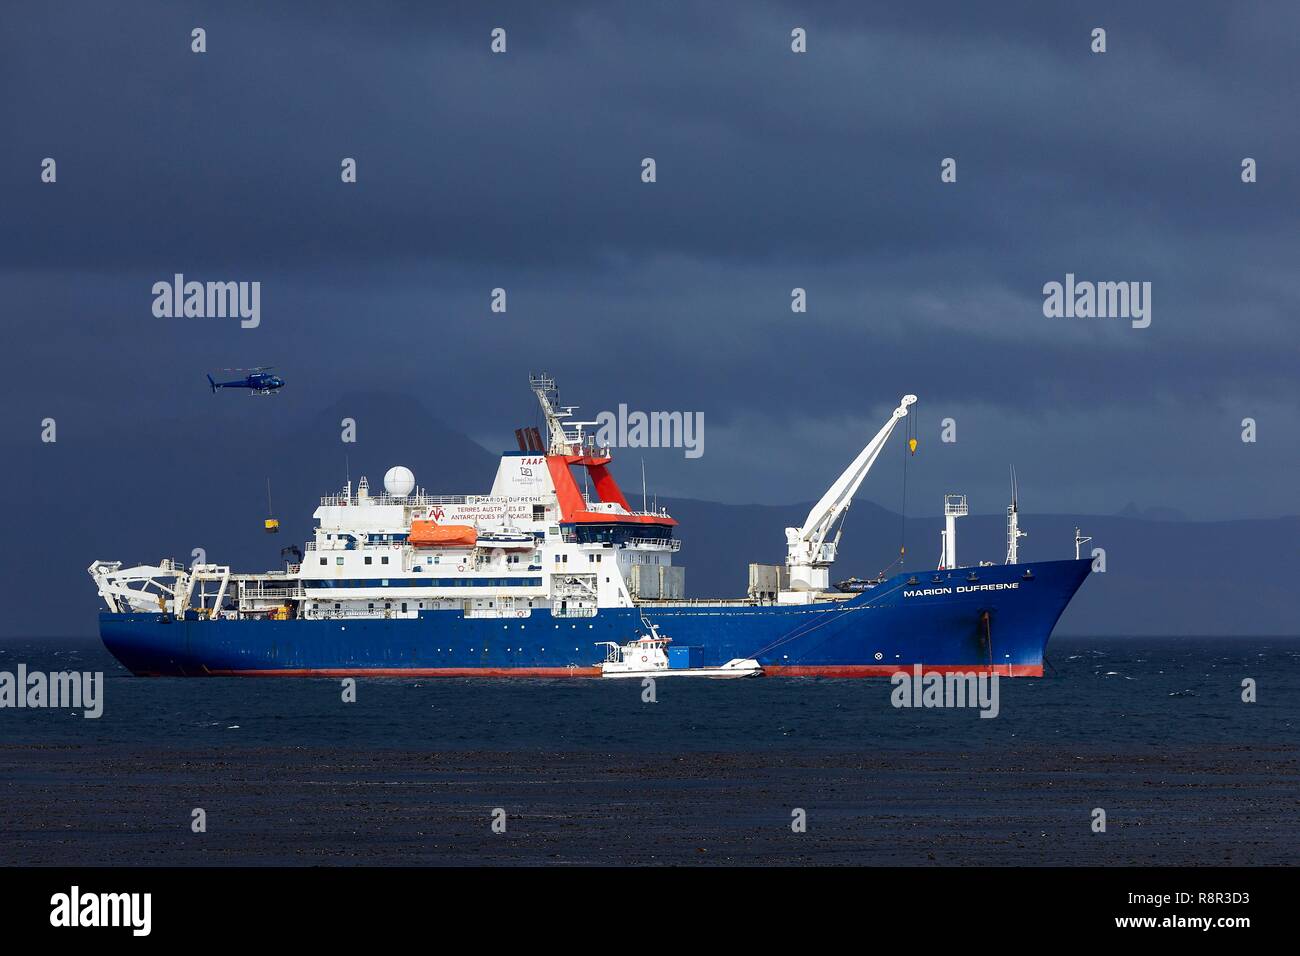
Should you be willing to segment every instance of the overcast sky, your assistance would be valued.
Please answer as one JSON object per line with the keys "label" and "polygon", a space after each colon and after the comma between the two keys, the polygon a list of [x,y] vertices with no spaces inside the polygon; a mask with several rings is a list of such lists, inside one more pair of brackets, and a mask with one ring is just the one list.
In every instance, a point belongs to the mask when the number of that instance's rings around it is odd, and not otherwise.
{"label": "overcast sky", "polygon": [[[1172,506],[1195,518],[1292,515],[1300,465],[1298,139],[1300,6],[1281,4],[951,3],[312,4],[296,15],[260,3],[8,3],[0,17],[0,303],[5,331],[3,441],[33,445],[42,416],[165,443],[176,414],[201,425],[213,400],[202,377],[209,369],[274,363],[290,384],[266,413],[289,421],[366,387],[406,393],[495,452],[533,415],[527,372],[546,368],[585,417],[615,407],[704,413],[706,454],[624,451],[621,477],[635,486],[642,456],[659,492],[730,502],[815,499],[907,391],[921,396],[909,506],[966,490],[977,512],[1004,508],[1006,466],[1016,464],[1026,509],[1083,513]],[[261,327],[242,330],[234,319],[156,319],[150,287],[180,271],[189,279],[262,282]],[[1046,319],[1041,288],[1069,273],[1082,280],[1151,282],[1151,327],[1135,330],[1126,319]],[[898,456],[884,459],[862,493],[898,508]],[[127,453],[109,465],[128,477],[145,465]],[[507,289],[508,312],[489,312],[492,288]],[[340,182],[342,158],[357,159],[358,183]],[[505,55],[489,51],[492,27],[508,31]],[[1258,183],[1241,183],[1242,158],[1258,161]],[[807,289],[808,313],[791,313],[793,287]],[[792,28],[807,29],[807,54],[790,51]],[[943,417],[957,421],[957,443],[939,442]],[[1244,417],[1258,420],[1258,443],[1240,441]],[[1092,28],[1106,28],[1107,53],[1090,52]],[[207,53],[191,53],[192,28],[207,30]],[[57,160],[57,183],[39,181],[44,157]],[[957,182],[939,181],[943,158],[957,159]],[[656,159],[657,183],[641,182],[642,158]]]}

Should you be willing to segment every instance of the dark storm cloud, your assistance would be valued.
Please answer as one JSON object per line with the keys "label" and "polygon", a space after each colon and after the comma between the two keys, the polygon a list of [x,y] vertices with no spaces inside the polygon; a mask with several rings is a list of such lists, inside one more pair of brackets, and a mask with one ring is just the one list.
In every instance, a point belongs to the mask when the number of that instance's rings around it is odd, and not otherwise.
{"label": "dark storm cloud", "polygon": [[[341,386],[374,381],[420,394],[475,436],[509,435],[527,369],[549,366],[589,412],[616,404],[704,410],[720,438],[702,464],[662,463],[677,491],[722,498],[728,460],[775,438],[806,468],[754,464],[754,498],[810,497],[859,437],[824,446],[846,417],[866,420],[908,390],[962,420],[1000,416],[1016,447],[980,430],[987,454],[1041,460],[1061,504],[1168,500],[1210,514],[1288,507],[1280,489],[1241,502],[1234,424],[1263,408],[1270,438],[1252,464],[1263,476],[1296,470],[1297,253],[1296,6],[1281,4],[1193,11],[1180,4],[950,4],[311,5],[298,14],[261,5],[32,5],[11,13],[0,40],[3,309],[17,346],[2,361],[11,381],[32,396],[52,372],[65,375],[57,400],[89,417],[109,389],[123,410],[149,421],[159,388],[186,408],[208,397],[186,389],[204,367],[277,361],[323,405]],[[150,284],[179,270],[194,278],[261,279],[268,319],[255,334],[216,324],[161,325],[148,314]],[[1154,325],[1044,319],[1040,287],[1065,276],[1153,282]],[[487,291],[500,284],[511,293],[508,317],[487,315]],[[1080,444],[1090,448],[1089,470],[1073,473],[1058,464]],[[57,187],[36,181],[41,157],[59,159]],[[492,57],[487,31],[507,27],[511,52]],[[810,314],[789,313],[791,287],[808,288]],[[339,184],[341,157],[358,158],[359,184]],[[1239,182],[1241,157],[1260,160],[1260,183]],[[809,29],[809,54],[789,53],[789,30]],[[939,160],[958,158],[958,184],[939,184]],[[1108,28],[1108,54],[1087,51],[1092,27]],[[207,28],[209,53],[189,53],[189,30]],[[641,157],[657,159],[659,183],[639,183]]]}

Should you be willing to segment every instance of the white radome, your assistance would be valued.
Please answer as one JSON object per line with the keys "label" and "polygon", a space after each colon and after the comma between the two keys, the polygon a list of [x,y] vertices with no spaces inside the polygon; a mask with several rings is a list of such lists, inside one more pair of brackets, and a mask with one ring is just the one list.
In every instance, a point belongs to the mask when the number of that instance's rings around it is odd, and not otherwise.
{"label": "white radome", "polygon": [[410,494],[415,486],[415,478],[412,471],[404,466],[391,467],[386,473],[384,479],[384,486],[387,493],[395,497],[404,497]]}

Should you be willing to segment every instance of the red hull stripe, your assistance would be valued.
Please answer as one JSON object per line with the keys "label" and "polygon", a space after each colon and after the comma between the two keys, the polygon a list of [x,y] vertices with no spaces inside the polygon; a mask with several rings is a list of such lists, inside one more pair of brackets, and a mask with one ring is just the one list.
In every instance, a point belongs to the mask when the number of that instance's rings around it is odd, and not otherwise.
{"label": "red hull stripe", "polygon": [[211,676],[321,677],[330,678],[355,677],[450,677],[454,678],[471,677],[539,677],[558,678],[581,677],[600,677],[600,667],[575,667],[529,667],[507,668],[490,667],[472,668],[335,668],[228,670],[209,670]]}
{"label": "red hull stripe", "polygon": [[[431,677],[474,678],[543,677],[547,678],[600,677],[599,667],[572,667],[464,668],[315,668],[227,670],[206,670],[211,676],[300,677],[340,678],[345,677],[391,677],[406,678]],[[913,674],[913,666],[874,665],[829,665],[809,666],[773,665],[764,667],[764,675],[774,677],[818,677],[851,678],[889,677],[898,672]],[[1042,677],[1042,665],[998,665],[991,671],[998,676],[1015,677]],[[922,665],[923,674],[936,673],[989,674],[989,666],[974,667],[967,665]]]}

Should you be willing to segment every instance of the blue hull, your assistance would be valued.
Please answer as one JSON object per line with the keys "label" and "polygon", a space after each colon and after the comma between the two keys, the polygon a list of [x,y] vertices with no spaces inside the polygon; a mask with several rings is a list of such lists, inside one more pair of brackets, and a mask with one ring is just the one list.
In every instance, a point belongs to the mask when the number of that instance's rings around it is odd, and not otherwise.
{"label": "blue hull", "polygon": [[1045,647],[1057,620],[1090,571],[1087,559],[899,575],[848,600],[800,606],[646,604],[638,608],[602,609],[590,618],[553,617],[547,609],[535,609],[522,618],[468,618],[460,611],[424,611],[418,619],[272,620],[176,620],[158,613],[100,614],[100,634],[108,650],[136,675],[217,676],[595,676],[604,654],[597,642],[625,643],[637,635],[641,612],[678,646],[699,647],[700,666],[716,666],[735,658],[756,658],[768,675],[853,677],[885,676],[920,663],[926,671],[987,671],[1010,676],[1041,676]]}

